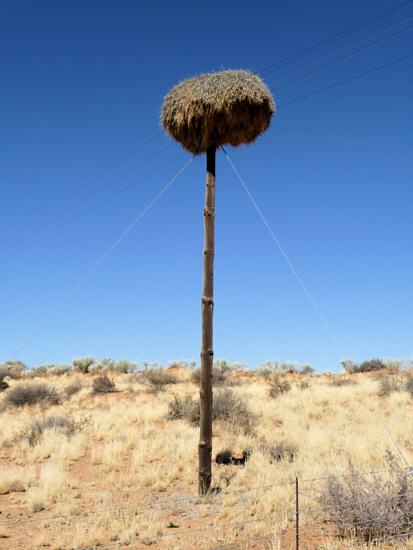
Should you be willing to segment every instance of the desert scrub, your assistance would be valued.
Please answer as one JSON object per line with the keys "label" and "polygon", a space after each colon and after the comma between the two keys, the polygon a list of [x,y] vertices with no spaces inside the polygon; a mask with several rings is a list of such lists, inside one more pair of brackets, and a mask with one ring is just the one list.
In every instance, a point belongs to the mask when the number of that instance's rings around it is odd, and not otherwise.
{"label": "desert scrub", "polygon": [[[221,370],[221,368],[214,366],[212,373],[212,382],[213,386],[233,385],[235,383],[231,379],[229,371],[225,371]],[[191,373],[191,381],[195,384],[199,386],[201,379],[201,369],[196,367]]]}
{"label": "desert scrub", "polygon": [[187,419],[190,423],[195,424],[199,422],[199,403],[193,399],[189,396],[181,397],[175,396],[173,400],[168,405],[168,411],[167,416],[168,420],[172,420]]}
{"label": "desert scrub", "polygon": [[379,383],[378,396],[387,396],[395,392],[400,392],[403,388],[403,381],[399,377],[391,376],[384,376],[379,379]]}
{"label": "desert scrub", "polygon": [[409,394],[412,399],[413,397],[413,377],[410,373],[409,375],[407,375],[405,382],[405,389]]}
{"label": "desert scrub", "polygon": [[286,460],[291,463],[294,461],[298,453],[298,448],[295,444],[285,441],[280,441],[278,442],[268,443],[264,443],[257,446],[256,450],[260,451],[263,454],[268,456],[271,462],[280,462]]}
{"label": "desert scrub", "polygon": [[100,375],[93,379],[92,390],[93,394],[116,392],[116,388],[115,383],[106,375]]}
{"label": "desert scrub", "polygon": [[[213,421],[220,421],[230,426],[233,430],[247,434],[252,433],[256,423],[256,419],[244,400],[236,396],[229,390],[222,390],[213,395]],[[172,420],[179,419],[187,419],[192,425],[199,425],[200,417],[200,409],[199,402],[194,400],[189,396],[181,398],[175,396],[174,400],[168,404],[168,419]]]}
{"label": "desert scrub", "polygon": [[397,464],[392,454],[387,451],[387,459],[389,466],[388,478],[383,478],[376,474],[364,476],[352,466],[350,470],[350,475],[342,477],[333,475],[329,479],[320,497],[320,505],[331,521],[335,523],[341,536],[355,536],[365,541],[370,541],[380,538],[396,536],[410,530],[413,520],[413,488],[409,471]]}
{"label": "desert scrub", "polygon": [[68,397],[69,398],[79,392],[83,387],[82,381],[80,379],[76,379],[71,382],[64,388],[64,392],[67,398]]}
{"label": "desert scrub", "polygon": [[13,407],[20,408],[29,405],[34,405],[38,404],[45,405],[56,405],[60,403],[60,398],[57,390],[53,387],[43,383],[21,383],[7,390],[5,397],[5,404]]}
{"label": "desert scrub", "polygon": [[168,372],[161,368],[152,368],[142,371],[142,382],[147,385],[152,393],[156,393],[165,390],[165,386],[172,384],[176,384],[178,381],[176,377]]}
{"label": "desert scrub", "polygon": [[6,376],[13,379],[18,379],[22,377],[27,369],[26,365],[20,361],[10,360],[0,364],[0,378],[2,379]]}
{"label": "desert scrub", "polygon": [[90,356],[85,356],[87,357],[73,359],[72,364],[73,362],[73,368],[77,371],[83,374],[88,374],[89,370],[96,362],[94,358]]}
{"label": "desert scrub", "polygon": [[329,382],[329,385],[339,387],[352,385],[353,386],[357,384],[357,383],[356,379],[348,377],[349,376],[343,376],[337,375],[339,376],[333,376]]}
{"label": "desert scrub", "polygon": [[286,393],[291,390],[291,385],[288,380],[284,377],[278,374],[273,373],[266,376],[266,381],[269,386],[268,393],[269,397],[274,398],[278,397],[282,394]]}
{"label": "desert scrub", "polygon": [[80,429],[80,425],[78,426],[73,420],[69,420],[62,416],[57,416],[53,415],[45,418],[35,419],[28,427],[24,429],[21,435],[22,439],[26,439],[30,446],[34,446],[39,443],[46,431],[53,431],[62,433],[68,437],[72,436],[77,431]]}

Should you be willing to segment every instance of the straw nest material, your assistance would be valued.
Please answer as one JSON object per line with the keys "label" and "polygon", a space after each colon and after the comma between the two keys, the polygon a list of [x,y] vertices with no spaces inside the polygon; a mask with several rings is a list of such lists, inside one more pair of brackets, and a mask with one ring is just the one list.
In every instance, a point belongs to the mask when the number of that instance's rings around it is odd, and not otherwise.
{"label": "straw nest material", "polygon": [[270,92],[262,80],[256,75],[250,72],[241,70],[228,70],[204,74],[184,81],[175,86],[165,97],[161,113],[161,122],[166,131],[186,149],[195,155],[205,152],[210,148],[226,144],[237,146],[241,144],[253,142],[269,125],[275,109],[274,101]]}

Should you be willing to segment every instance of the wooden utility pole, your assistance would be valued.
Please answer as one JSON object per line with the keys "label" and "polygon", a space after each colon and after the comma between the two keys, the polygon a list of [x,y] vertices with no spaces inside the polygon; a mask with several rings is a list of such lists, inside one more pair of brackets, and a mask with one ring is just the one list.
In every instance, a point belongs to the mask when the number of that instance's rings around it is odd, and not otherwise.
{"label": "wooden utility pole", "polygon": [[207,170],[204,218],[204,261],[202,307],[202,338],[201,361],[200,406],[200,436],[198,448],[199,460],[198,487],[200,497],[207,494],[211,484],[212,431],[213,402],[212,385],[213,363],[213,312],[214,306],[213,293],[214,243],[215,203],[215,165],[216,149],[226,144],[237,146],[243,143],[251,143],[263,132],[267,129],[275,110],[275,104],[270,91],[258,76],[248,71],[238,70],[229,70],[204,74],[183,81],[173,87],[165,97],[161,113],[161,122],[166,132],[179,142],[186,150],[195,155],[206,153],[207,159]]}
{"label": "wooden utility pole", "polygon": [[212,389],[213,359],[213,315],[214,303],[213,299],[214,243],[215,207],[215,162],[216,150],[214,146],[207,149],[207,171],[204,216],[204,261],[202,307],[202,338],[201,361],[200,408],[200,437],[198,449],[199,453],[199,467],[198,490],[200,496],[207,494],[211,483],[212,430],[212,402],[213,398]]}

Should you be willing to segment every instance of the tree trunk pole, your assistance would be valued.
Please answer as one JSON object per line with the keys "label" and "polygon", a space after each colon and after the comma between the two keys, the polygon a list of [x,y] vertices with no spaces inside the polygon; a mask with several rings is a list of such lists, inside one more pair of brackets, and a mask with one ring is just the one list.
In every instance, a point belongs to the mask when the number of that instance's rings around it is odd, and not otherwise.
{"label": "tree trunk pole", "polygon": [[200,408],[200,436],[198,449],[199,453],[199,466],[198,489],[200,496],[206,495],[210,487],[211,481],[212,430],[212,380],[213,358],[213,310],[214,306],[213,295],[214,244],[215,200],[215,147],[210,147],[207,152],[207,171],[204,216],[204,260],[202,306],[202,338],[201,361]]}

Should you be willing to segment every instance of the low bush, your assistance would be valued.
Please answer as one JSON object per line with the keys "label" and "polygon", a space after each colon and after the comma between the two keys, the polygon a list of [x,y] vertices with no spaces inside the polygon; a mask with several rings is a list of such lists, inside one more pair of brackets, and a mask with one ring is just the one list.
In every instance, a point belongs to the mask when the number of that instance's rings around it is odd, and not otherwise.
{"label": "low bush", "polygon": [[70,365],[62,364],[53,364],[55,365],[51,365],[48,371],[49,373],[53,375],[60,376],[64,375],[70,372],[71,371],[71,367]]}
{"label": "low bush", "polygon": [[89,371],[94,373],[99,372],[103,370],[109,371],[113,371],[116,363],[115,361],[109,358],[103,358],[94,363],[89,369]]}
{"label": "low bush", "polygon": [[385,369],[389,368],[393,370],[395,366],[394,362],[388,361],[389,362],[376,358],[374,359],[367,360],[359,364],[356,363],[350,359],[343,359],[341,362],[343,369],[349,374],[370,372],[374,372]]}
{"label": "low bush", "polygon": [[66,374],[71,371],[71,366],[64,364],[44,364],[46,365],[41,365],[33,369],[29,374],[33,377],[40,377],[48,375],[53,375],[60,376]]}
{"label": "low bush", "polygon": [[75,370],[83,374],[88,374],[89,370],[96,362],[94,358],[90,356],[85,356],[87,357],[73,359],[72,363]]}
{"label": "low bush", "polygon": [[7,390],[5,397],[5,404],[11,406],[18,408],[28,405],[34,405],[38,404],[45,405],[56,405],[60,403],[60,396],[55,388],[43,383],[31,384],[33,383],[21,383]]}
{"label": "low bush", "polygon": [[358,372],[375,372],[381,370],[386,369],[386,363],[383,361],[379,359],[370,359],[372,360],[368,360],[361,363],[358,368]]}
{"label": "low bush", "polygon": [[126,359],[122,359],[114,363],[113,371],[124,374],[132,373],[135,371],[137,364],[133,363]]}
{"label": "low bush", "polygon": [[405,383],[405,389],[409,394],[412,399],[413,397],[413,377],[410,373],[409,375],[407,375]]}
{"label": "low bush", "polygon": [[279,462],[286,460],[291,463],[295,460],[296,456],[298,453],[298,447],[291,443],[284,441],[280,441],[275,443],[267,444],[262,444],[258,446],[258,450],[270,457],[270,461],[274,461]]}
{"label": "low bush", "polygon": [[105,393],[109,393],[117,391],[116,390],[115,382],[106,375],[100,375],[93,379],[92,388],[92,393],[96,394]]}
{"label": "low bush", "polygon": [[199,423],[199,403],[191,398],[190,396],[181,397],[175,396],[173,401],[168,404],[168,412],[167,416],[169,420],[187,419],[193,424]]}
{"label": "low bush", "polygon": [[388,451],[387,456],[390,469],[386,478],[382,478],[375,474],[365,476],[355,470],[352,465],[349,476],[331,476],[322,492],[319,501],[329,520],[335,523],[341,536],[354,536],[367,542],[382,538],[396,537],[401,533],[409,532],[413,521],[413,489],[410,472],[398,464]]}
{"label": "low bush", "polygon": [[[228,371],[223,372],[222,370],[216,367],[213,367],[212,376],[212,382],[213,386],[222,386],[227,384],[230,380]],[[191,373],[191,379],[193,383],[199,386],[201,382],[201,368],[195,368]]]}
{"label": "low bush", "polygon": [[75,379],[67,385],[64,390],[65,395],[69,398],[77,393],[83,388],[83,384],[81,380],[79,379]]}
{"label": "low bush", "polygon": [[151,392],[156,393],[164,390],[166,385],[175,384],[178,382],[177,378],[162,368],[150,368],[142,371],[142,382],[149,386]]}
{"label": "low bush", "polygon": [[277,374],[281,375],[286,374],[295,374],[293,373],[308,375],[313,374],[316,370],[308,364],[302,364],[290,362],[282,362],[271,360],[269,360],[257,366],[257,374],[266,377],[272,374]]}
{"label": "low bush", "polygon": [[22,438],[28,441],[30,446],[34,446],[39,443],[44,433],[51,430],[60,432],[69,437],[75,433],[78,428],[75,422],[69,420],[62,416],[48,416],[50,417],[34,420],[22,433]]}
{"label": "low bush", "polygon": [[344,376],[333,376],[329,381],[329,385],[338,387],[347,386],[353,386],[357,384],[357,383],[356,379],[348,377]]}
{"label": "low bush", "polygon": [[0,364],[0,381],[6,377],[13,379],[18,379],[22,377],[27,369],[26,365],[20,361],[10,360]]}
{"label": "low bush", "polygon": [[291,390],[291,385],[289,381],[285,377],[275,373],[273,373],[266,377],[266,380],[269,386],[268,394],[270,398],[275,398]]}
{"label": "low bush", "polygon": [[229,390],[223,390],[214,395],[213,403],[213,419],[221,421],[231,425],[231,427],[237,431],[241,431],[246,434],[252,433],[256,422],[255,417],[244,400],[234,395],[234,393]]}
{"label": "low bush", "polygon": [[387,396],[395,392],[400,392],[403,388],[403,381],[399,377],[391,376],[384,376],[379,379],[379,385],[378,396]]}
{"label": "low bush", "polygon": [[34,378],[39,377],[45,377],[48,373],[48,366],[44,365],[40,365],[40,366],[33,368],[29,373],[30,377]]}
{"label": "low bush", "polygon": [[313,374],[315,371],[315,369],[309,365],[304,365],[300,370],[299,372],[302,374],[309,375]]}
{"label": "low bush", "polygon": [[[231,426],[234,431],[240,431],[246,434],[252,433],[256,420],[254,416],[243,399],[237,397],[229,390],[222,390],[213,395],[213,421],[221,421]],[[175,396],[174,400],[168,404],[168,417],[170,420],[181,419],[186,419],[194,425],[199,425],[200,417],[200,409],[199,402],[194,400],[190,397],[180,398]]]}

